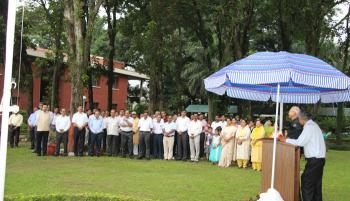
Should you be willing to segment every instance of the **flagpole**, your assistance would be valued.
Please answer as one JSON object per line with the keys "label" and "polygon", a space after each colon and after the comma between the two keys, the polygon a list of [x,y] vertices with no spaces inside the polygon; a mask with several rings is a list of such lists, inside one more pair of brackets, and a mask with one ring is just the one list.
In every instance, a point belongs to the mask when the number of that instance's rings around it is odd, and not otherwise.
{"label": "flagpole", "polygon": [[3,93],[2,102],[1,100],[2,106],[2,124],[1,131],[0,156],[0,200],[4,200],[5,181],[6,165],[7,150],[8,130],[9,113],[10,109],[11,89],[12,68],[13,60],[14,36],[15,27],[16,11],[16,0],[9,0],[8,3],[7,30],[6,28],[6,52],[5,63]]}

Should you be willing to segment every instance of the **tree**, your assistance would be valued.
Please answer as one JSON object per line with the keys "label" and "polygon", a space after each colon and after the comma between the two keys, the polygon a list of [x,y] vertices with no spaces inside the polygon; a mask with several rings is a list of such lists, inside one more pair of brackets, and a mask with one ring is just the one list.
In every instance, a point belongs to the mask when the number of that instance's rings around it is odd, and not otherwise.
{"label": "tree", "polygon": [[[346,38],[344,42],[343,52],[343,56],[342,71],[344,72],[348,71],[348,76],[350,76],[350,72],[348,68],[348,59],[349,55],[350,37],[350,5],[349,3],[348,13],[346,18],[346,22],[345,29]],[[337,115],[336,122],[337,122],[336,127],[336,144],[341,144],[341,132],[344,126],[344,104],[342,103],[338,103],[337,111]]]}
{"label": "tree", "polygon": [[107,15],[108,33],[109,43],[108,64],[108,95],[107,100],[108,98],[108,110],[111,110],[113,102],[112,101],[112,96],[113,92],[112,90],[114,81],[115,83],[114,70],[114,59],[115,51],[116,49],[115,44],[117,29],[117,19],[116,15],[118,10],[118,6],[119,1],[115,0],[105,0],[105,4],[104,5]]}
{"label": "tree", "polygon": [[63,25],[64,13],[64,8],[63,1],[57,0],[51,1],[49,2],[45,0],[37,0],[41,7],[44,11],[46,18],[48,24],[50,28],[50,35],[53,35],[54,42],[52,47],[50,46],[53,51],[53,60],[54,65],[51,82],[51,87],[50,104],[52,110],[59,105],[58,100],[58,91],[59,77],[61,70],[63,67],[63,47],[62,43],[63,33],[64,23]]}
{"label": "tree", "polygon": [[103,0],[88,1],[86,0],[64,0],[64,15],[67,20],[67,36],[69,51],[68,65],[69,65],[71,80],[71,102],[70,111],[74,111],[81,103],[82,99],[83,79],[86,78],[86,69],[88,68],[90,59],[90,52],[92,37],[92,31],[95,19]]}

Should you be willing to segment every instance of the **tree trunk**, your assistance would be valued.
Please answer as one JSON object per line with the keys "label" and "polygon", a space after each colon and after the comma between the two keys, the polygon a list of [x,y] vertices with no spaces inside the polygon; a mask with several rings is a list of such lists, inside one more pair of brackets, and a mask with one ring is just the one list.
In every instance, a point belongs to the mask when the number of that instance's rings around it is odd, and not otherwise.
{"label": "tree trunk", "polygon": [[336,137],[336,144],[339,145],[342,143],[341,131],[342,131],[344,124],[344,107],[343,103],[338,103],[337,111],[336,124],[336,129],[335,133]]}
{"label": "tree trunk", "polygon": [[94,101],[93,94],[93,69],[89,68],[87,71],[88,77],[88,97],[89,109],[93,110],[94,108],[94,103],[93,99]]}
{"label": "tree trunk", "polygon": [[[116,25],[116,18],[117,6],[117,1],[114,1],[110,2],[107,0],[105,2],[105,8],[107,15],[108,32],[109,42],[108,64],[108,82],[107,80],[108,88],[108,108],[109,112],[112,108],[113,102],[113,85],[115,81],[114,72],[114,59],[115,51]],[[112,11],[112,15],[111,17],[111,13]]]}

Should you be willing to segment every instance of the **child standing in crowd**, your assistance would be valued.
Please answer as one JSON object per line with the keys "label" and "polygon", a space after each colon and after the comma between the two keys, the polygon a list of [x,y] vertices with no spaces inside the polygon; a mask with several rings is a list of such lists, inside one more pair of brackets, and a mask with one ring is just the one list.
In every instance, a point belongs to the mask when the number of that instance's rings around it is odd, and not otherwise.
{"label": "child standing in crowd", "polygon": [[209,128],[205,128],[205,135],[204,146],[205,156],[206,154],[206,159],[209,160],[210,148],[210,144],[211,146],[213,136],[212,129],[211,127],[207,127]]}
{"label": "child standing in crowd", "polygon": [[215,129],[214,135],[212,139],[212,142],[210,146],[210,154],[209,159],[213,164],[217,164],[219,162],[221,155],[222,148],[221,143],[221,139],[220,134],[222,130],[220,126]]}

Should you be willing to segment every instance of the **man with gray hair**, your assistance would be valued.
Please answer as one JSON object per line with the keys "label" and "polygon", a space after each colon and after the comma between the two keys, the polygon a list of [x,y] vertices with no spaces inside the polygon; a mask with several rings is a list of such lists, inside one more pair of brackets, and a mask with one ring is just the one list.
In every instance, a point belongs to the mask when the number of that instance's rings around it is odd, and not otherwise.
{"label": "man with gray hair", "polygon": [[300,136],[296,139],[282,139],[282,141],[297,146],[304,147],[304,152],[305,158],[307,162],[303,173],[301,179],[301,186],[303,201],[322,201],[322,181],[323,171],[325,163],[325,158],[326,148],[325,143],[322,132],[319,126],[311,119],[311,115],[306,112],[300,112],[299,116],[299,120],[300,124],[304,126],[303,130]]}
{"label": "man with gray hair", "polygon": [[303,128],[302,127],[299,122],[298,117],[300,112],[300,108],[297,106],[292,106],[288,113],[288,117],[291,121],[287,127],[286,133],[286,137],[290,139],[298,139],[301,133]]}

